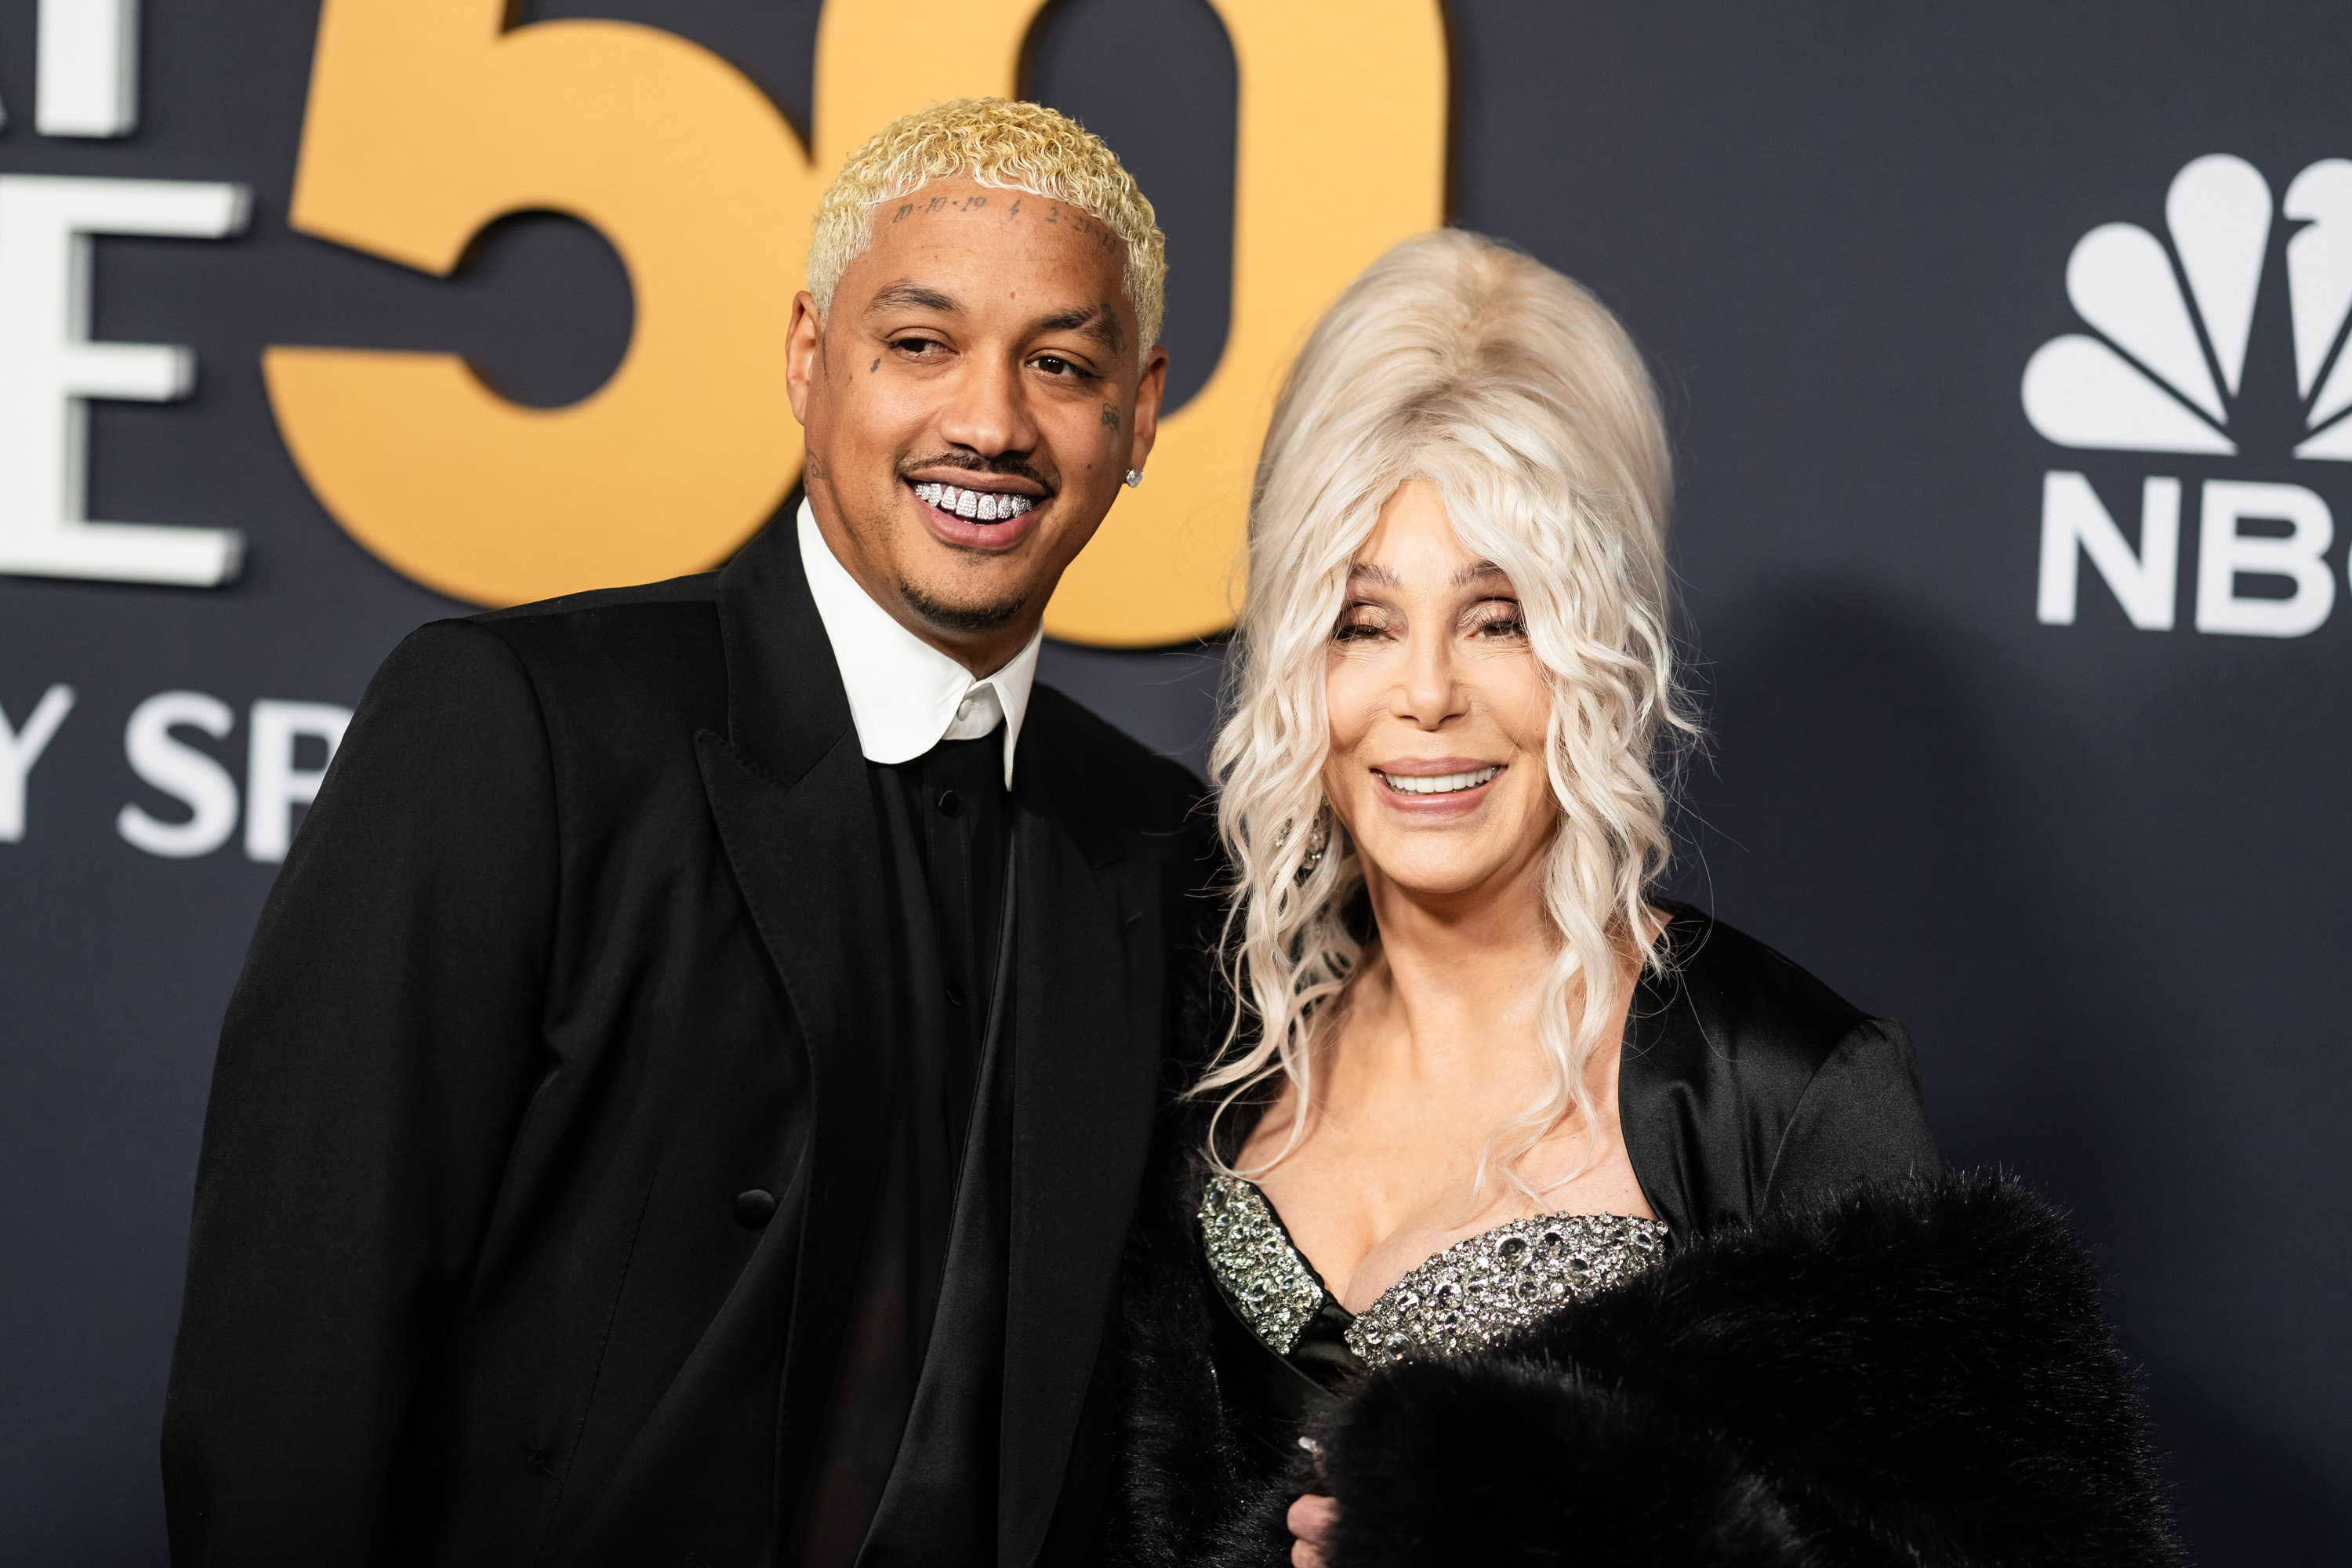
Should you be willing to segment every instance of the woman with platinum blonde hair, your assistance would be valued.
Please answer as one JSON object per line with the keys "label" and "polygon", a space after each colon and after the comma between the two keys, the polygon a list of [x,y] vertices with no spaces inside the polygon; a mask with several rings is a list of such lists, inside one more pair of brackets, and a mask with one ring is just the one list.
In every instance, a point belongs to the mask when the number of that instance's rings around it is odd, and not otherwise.
{"label": "woman with platinum blonde hair", "polygon": [[1580,285],[1504,245],[1451,230],[1402,242],[1341,294],[1301,350],[1268,430],[1255,480],[1232,709],[1213,752],[1221,833],[1235,869],[1223,952],[1228,994],[1201,1011],[1202,1059],[1168,1114],[1129,1250],[1115,1562],[1193,1563],[2170,1562],[2176,1555],[2126,1369],[2108,1339],[2090,1269],[2057,1217],[2008,1179],[1942,1176],[1907,1038],[1755,941],[1654,890],[1668,857],[1668,781],[1698,727],[1679,689],[1664,547],[1672,480],[1652,381],[1621,324]]}

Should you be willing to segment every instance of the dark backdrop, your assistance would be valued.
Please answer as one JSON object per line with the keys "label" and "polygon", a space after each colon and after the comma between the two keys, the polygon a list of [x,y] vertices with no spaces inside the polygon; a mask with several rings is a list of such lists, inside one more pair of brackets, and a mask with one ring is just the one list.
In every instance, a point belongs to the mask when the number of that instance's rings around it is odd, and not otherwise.
{"label": "dark backdrop", "polygon": [[[1675,556],[1714,738],[1691,773],[1677,887],[1914,1029],[1948,1154],[2023,1169],[2074,1211],[2096,1244],[2199,1555],[2219,1564],[2352,1558],[2351,1156],[2352,1067],[2346,1058],[2347,611],[2293,639],[2134,628],[2086,563],[2074,626],[2035,619],[2043,474],[2084,472],[2129,540],[2147,475],[2183,481],[2181,605],[2193,595],[2198,485],[2213,477],[2294,484],[2352,504],[2352,471],[2289,457],[2296,416],[2278,224],[2225,458],[2062,449],[2021,412],[2020,375],[2044,341],[2082,330],[2063,281],[2076,239],[2118,219],[2163,234],[2168,184],[2194,157],[2235,153],[2281,192],[2312,161],[2352,154],[2342,103],[2352,12],[2317,5],[1693,5],[1456,0],[1455,215],[1584,279],[1624,316],[1667,391],[1683,479]],[[91,515],[242,528],[252,564],[235,588],[205,592],[0,578],[0,705],[14,726],[58,682],[79,700],[33,773],[26,836],[0,846],[0,1563],[155,1564],[163,1554],[154,1444],[215,1026],[272,869],[229,844],[194,859],[156,858],[117,834],[121,807],[185,816],[131,773],[122,727],[135,704],[170,689],[212,693],[241,717],[214,754],[242,778],[247,710],[257,699],[349,703],[401,634],[456,607],[381,567],[338,530],[302,487],[266,413],[257,353],[268,342],[462,350],[509,394],[553,405],[593,389],[627,342],[629,287],[604,241],[568,219],[509,219],[445,283],[289,233],[284,222],[315,10],[279,0],[148,0],[139,134],[88,143],[35,134],[32,0],[0,0],[0,172],[241,180],[257,195],[249,233],[234,241],[99,240],[94,336],[193,345],[202,381],[186,403],[99,405],[92,421]],[[1031,94],[1086,119],[1129,159],[1171,233],[1174,390],[1198,386],[1223,338],[1234,66],[1204,0],[1068,0],[1040,39]],[[717,48],[805,125],[814,5],[808,0],[536,0],[525,16],[608,15],[662,25]],[[1199,760],[1218,661],[1215,647],[1150,655],[1049,648],[1045,676],[1158,746]]]}

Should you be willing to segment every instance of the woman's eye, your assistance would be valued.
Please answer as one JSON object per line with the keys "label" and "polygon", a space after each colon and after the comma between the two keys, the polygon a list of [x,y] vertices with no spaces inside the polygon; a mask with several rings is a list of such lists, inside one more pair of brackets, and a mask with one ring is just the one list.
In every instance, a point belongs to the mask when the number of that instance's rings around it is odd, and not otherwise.
{"label": "woman's eye", "polygon": [[1495,614],[1478,623],[1475,628],[1475,635],[1483,637],[1499,639],[1522,638],[1526,634],[1526,626],[1523,616],[1514,611]]}
{"label": "woman's eye", "polygon": [[1376,621],[1369,619],[1342,620],[1334,632],[1334,640],[1341,643],[1378,640],[1384,635],[1384,627]]}

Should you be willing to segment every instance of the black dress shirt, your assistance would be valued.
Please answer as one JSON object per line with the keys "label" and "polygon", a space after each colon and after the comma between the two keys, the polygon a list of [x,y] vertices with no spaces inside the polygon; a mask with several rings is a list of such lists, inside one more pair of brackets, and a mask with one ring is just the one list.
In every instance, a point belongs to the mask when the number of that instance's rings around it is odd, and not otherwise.
{"label": "black dress shirt", "polygon": [[960,1202],[978,1211],[1003,1206],[1010,1103],[1002,1094],[981,1105],[983,1080],[1010,1081],[1002,1063],[1009,986],[1003,978],[1010,814],[1003,780],[1003,727],[984,738],[945,742],[906,763],[867,763],[898,940],[896,969],[908,1027],[898,1048],[892,1144],[873,1215],[798,1561],[808,1568],[842,1568],[892,1560],[902,1537],[930,1538],[929,1562],[954,1561],[960,1539],[981,1563],[992,1558],[994,1475],[909,1477],[876,1530],[926,1369],[938,1358],[934,1385],[962,1391],[945,1418],[972,1429],[965,1436],[992,1452],[1002,1371],[1003,1276],[1001,1257],[966,1258],[950,1314],[940,1312]]}

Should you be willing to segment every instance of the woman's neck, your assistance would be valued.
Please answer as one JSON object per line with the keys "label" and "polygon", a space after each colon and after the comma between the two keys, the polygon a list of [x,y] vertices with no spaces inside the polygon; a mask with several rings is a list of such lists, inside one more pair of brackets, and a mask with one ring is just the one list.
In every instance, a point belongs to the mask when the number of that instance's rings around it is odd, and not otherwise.
{"label": "woman's neck", "polygon": [[1442,900],[1415,897],[1372,872],[1367,879],[1379,937],[1348,1001],[1353,1070],[1417,1079],[1442,1077],[1459,1082],[1459,1069],[1472,1059],[1482,1063],[1478,1077],[1491,1079],[1503,1059],[1528,1053],[1529,1068],[1541,1071],[1533,1058],[1541,999],[1558,949],[1536,878],[1523,875],[1507,888]]}
{"label": "woman's neck", "polygon": [[1516,890],[1441,901],[1402,896],[1372,873],[1369,890],[1381,932],[1318,1045],[1311,1104],[1298,1143],[1291,1146],[1297,1104],[1286,1089],[1248,1139],[1240,1158],[1281,1215],[1293,1237],[1350,1310],[1360,1310],[1412,1265],[1502,1220],[1536,1212],[1651,1214],[1622,1144],[1615,1110],[1618,1049],[1630,989],[1621,973],[1605,1039],[1584,1068],[1593,1122],[1571,1114],[1512,1158],[1516,1183],[1478,1168],[1498,1128],[1547,1101],[1554,1082],[1539,1026],[1559,947],[1533,877]]}

